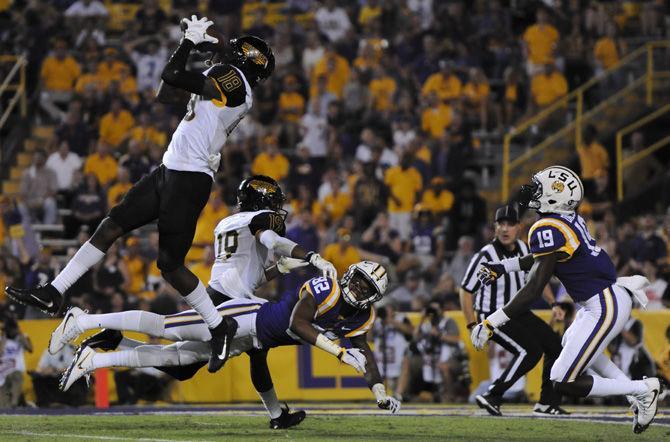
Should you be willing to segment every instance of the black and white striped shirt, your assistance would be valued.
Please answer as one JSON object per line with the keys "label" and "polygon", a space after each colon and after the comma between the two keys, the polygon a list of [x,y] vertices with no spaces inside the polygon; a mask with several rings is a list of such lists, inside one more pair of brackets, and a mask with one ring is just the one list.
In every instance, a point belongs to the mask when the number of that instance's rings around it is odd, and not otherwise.
{"label": "black and white striped shirt", "polygon": [[509,273],[498,279],[488,286],[482,286],[476,275],[482,262],[498,262],[506,258],[517,256],[523,256],[529,253],[529,247],[522,241],[517,239],[517,247],[510,253],[497,239],[482,248],[471,260],[464,276],[461,286],[464,290],[474,294],[474,308],[477,313],[489,314],[502,307],[514,296],[525,283],[527,272],[523,271]]}

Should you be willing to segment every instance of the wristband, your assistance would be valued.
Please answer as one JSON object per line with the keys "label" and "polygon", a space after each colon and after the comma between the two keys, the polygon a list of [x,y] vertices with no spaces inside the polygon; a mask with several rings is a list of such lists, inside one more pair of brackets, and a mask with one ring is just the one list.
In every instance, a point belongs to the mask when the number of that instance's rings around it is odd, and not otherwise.
{"label": "wristband", "polygon": [[471,322],[466,325],[466,327],[469,331],[470,330],[476,325],[477,325],[477,322]]}
{"label": "wristband", "polygon": [[312,257],[316,252],[312,251],[306,252],[304,260],[308,262],[310,262]]}
{"label": "wristband", "polygon": [[502,308],[500,308],[486,318],[489,324],[493,327],[498,328],[503,325],[510,320],[509,316],[504,312]]}
{"label": "wristband", "polygon": [[316,339],[315,346],[335,356],[339,359],[345,350],[334,342],[326,337],[321,333],[319,333]]}
{"label": "wristband", "polygon": [[380,383],[375,383],[371,388],[371,390],[375,396],[376,400],[379,402],[384,400],[387,396],[384,385]]}
{"label": "wristband", "polygon": [[520,261],[519,257],[515,257],[511,258],[507,258],[500,261],[500,263],[504,266],[506,273],[514,272],[517,271],[521,271],[520,262]]}

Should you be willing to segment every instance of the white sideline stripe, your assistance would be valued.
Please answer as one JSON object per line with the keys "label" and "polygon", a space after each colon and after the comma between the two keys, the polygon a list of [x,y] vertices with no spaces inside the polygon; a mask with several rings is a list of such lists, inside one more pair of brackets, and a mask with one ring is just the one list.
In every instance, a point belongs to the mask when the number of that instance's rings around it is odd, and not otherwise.
{"label": "white sideline stripe", "polygon": [[[57,433],[46,433],[23,431],[10,431],[6,432],[2,431],[0,434],[11,434],[25,436],[61,437],[103,440],[123,440],[155,442],[197,442],[181,439],[167,439],[145,438],[125,437],[103,436],[77,434]],[[207,442],[205,441],[196,441],[199,442]]]}

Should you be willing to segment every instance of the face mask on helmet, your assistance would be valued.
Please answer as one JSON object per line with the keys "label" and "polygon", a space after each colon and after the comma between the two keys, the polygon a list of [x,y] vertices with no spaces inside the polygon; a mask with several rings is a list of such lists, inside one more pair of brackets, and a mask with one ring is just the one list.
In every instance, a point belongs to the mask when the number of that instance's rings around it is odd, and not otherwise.
{"label": "face mask on helmet", "polygon": [[378,292],[375,286],[366,274],[360,270],[355,268],[349,270],[345,273],[341,282],[341,286],[345,301],[350,305],[358,309],[363,309],[381,299],[382,294]]}
{"label": "face mask on helmet", "polygon": [[522,185],[519,194],[519,202],[520,206],[538,210],[540,208],[540,204],[539,199],[542,194],[542,185],[534,176],[531,183],[532,184]]}

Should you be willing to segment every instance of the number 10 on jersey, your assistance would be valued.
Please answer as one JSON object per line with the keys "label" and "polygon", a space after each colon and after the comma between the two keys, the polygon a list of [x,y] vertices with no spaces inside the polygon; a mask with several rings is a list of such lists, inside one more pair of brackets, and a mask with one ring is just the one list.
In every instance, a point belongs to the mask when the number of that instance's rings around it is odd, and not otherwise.
{"label": "number 10 on jersey", "polygon": [[216,239],[216,247],[215,254],[217,260],[224,260],[229,258],[236,252],[238,245],[238,231],[231,231],[219,234]]}

